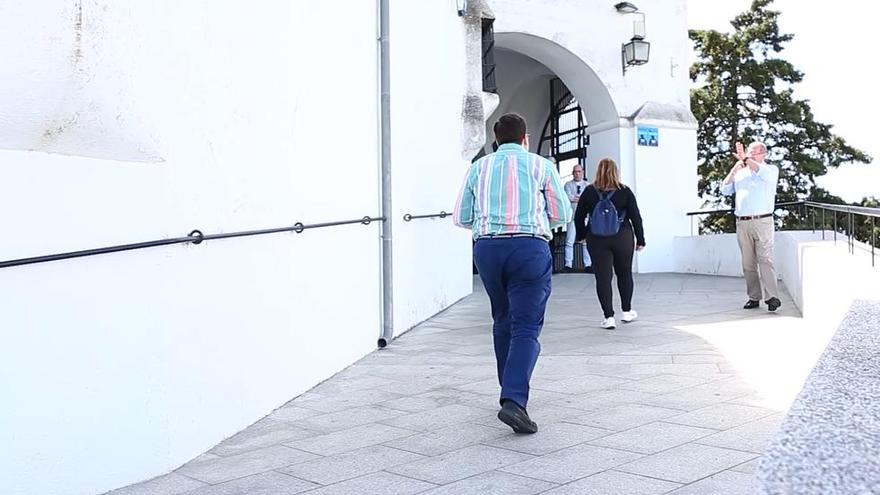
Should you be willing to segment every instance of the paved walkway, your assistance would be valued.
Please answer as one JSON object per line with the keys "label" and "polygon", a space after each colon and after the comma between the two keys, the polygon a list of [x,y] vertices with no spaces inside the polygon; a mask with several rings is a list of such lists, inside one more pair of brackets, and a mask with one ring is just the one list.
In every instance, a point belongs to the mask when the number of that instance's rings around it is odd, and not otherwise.
{"label": "paved walkway", "polygon": [[[495,377],[487,296],[478,285],[474,294],[281,408],[170,475],[112,492],[116,495],[351,494],[663,494],[753,494],[753,468],[782,419],[786,405],[773,407],[758,391],[750,367],[777,329],[782,333],[803,324],[788,294],[782,294],[783,306],[777,314],[739,309],[746,299],[742,279],[668,274],[637,276],[635,306],[641,319],[612,331],[598,329],[600,314],[591,275],[556,275],[542,339],[543,350],[533,377],[529,412],[540,426],[537,435],[517,436],[496,419],[498,386]],[[764,354],[764,365],[779,368],[781,354]]]}

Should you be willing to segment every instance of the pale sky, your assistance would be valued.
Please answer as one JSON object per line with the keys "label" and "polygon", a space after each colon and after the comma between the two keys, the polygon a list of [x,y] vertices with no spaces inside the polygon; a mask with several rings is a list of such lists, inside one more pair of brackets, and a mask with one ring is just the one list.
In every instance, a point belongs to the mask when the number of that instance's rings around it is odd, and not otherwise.
{"label": "pale sky", "polygon": [[[803,82],[796,86],[796,97],[809,100],[815,117],[818,121],[833,125],[833,131],[853,146],[866,152],[875,159],[871,165],[846,164],[818,179],[818,184],[847,201],[858,201],[865,196],[880,197],[880,135],[873,133],[874,119],[880,118],[880,92],[877,75],[880,45],[875,38],[880,30],[880,9],[873,0],[837,0],[833,2],[794,0],[775,0],[770,7],[781,12],[779,23],[781,32],[796,35],[780,55],[804,74]],[[693,29],[713,29],[727,31],[731,29],[729,22],[735,15],[750,8],[751,0],[688,0],[688,26]]]}

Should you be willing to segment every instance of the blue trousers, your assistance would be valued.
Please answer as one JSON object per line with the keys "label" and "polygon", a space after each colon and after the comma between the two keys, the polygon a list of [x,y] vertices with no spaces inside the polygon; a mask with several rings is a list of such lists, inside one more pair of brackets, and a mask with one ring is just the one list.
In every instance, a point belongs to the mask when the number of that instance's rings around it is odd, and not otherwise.
{"label": "blue trousers", "polygon": [[529,395],[529,382],[540,351],[539,337],[544,321],[545,307],[551,292],[552,259],[548,242],[537,238],[478,239],[474,247],[474,259],[491,304],[494,344],[498,376],[501,387],[501,400],[510,399],[526,409]]}

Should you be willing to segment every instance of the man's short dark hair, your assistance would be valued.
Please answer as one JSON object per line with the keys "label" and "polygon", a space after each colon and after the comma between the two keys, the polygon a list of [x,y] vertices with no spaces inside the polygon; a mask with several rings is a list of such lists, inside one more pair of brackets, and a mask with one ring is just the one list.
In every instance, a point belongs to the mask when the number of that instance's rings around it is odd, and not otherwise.
{"label": "man's short dark hair", "polygon": [[521,144],[526,134],[526,122],[520,115],[513,113],[502,115],[495,124],[493,128],[497,143],[500,145],[510,143]]}

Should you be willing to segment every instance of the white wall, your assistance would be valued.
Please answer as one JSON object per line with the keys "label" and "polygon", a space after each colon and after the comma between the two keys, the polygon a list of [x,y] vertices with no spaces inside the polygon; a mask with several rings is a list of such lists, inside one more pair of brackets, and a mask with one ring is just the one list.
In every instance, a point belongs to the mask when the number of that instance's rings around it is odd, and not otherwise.
{"label": "white wall", "polygon": [[610,127],[616,127],[619,123],[618,114],[611,96],[604,84],[587,60],[580,58],[572,48],[563,44],[556,38],[545,37],[543,33],[529,31],[529,21],[524,19],[512,19],[508,17],[496,18],[495,31],[496,48],[515,51],[537,61],[559,77],[581,104],[587,120],[591,126],[598,126],[597,131]]}
{"label": "white wall", "polygon": [[690,220],[686,213],[698,209],[696,162],[696,134],[694,130],[658,127],[659,147],[637,146],[635,128],[630,128],[627,147],[633,150],[635,167],[632,183],[639,204],[645,230],[646,248],[637,255],[639,272],[667,272],[675,270],[675,258],[671,253],[675,250],[675,237],[689,234]]}
{"label": "white wall", "polygon": [[[639,272],[660,272],[674,270],[674,258],[670,254],[674,237],[688,234],[689,222],[685,214],[699,205],[696,189],[696,123],[689,110],[689,85],[687,58],[690,46],[687,38],[685,0],[640,5],[647,18],[647,40],[652,44],[649,64],[630,68],[622,74],[620,46],[632,37],[633,22],[639,16],[619,14],[610,2],[563,0],[536,0],[530,1],[496,0],[491,3],[495,14],[496,46],[521,53],[536,60],[562,79],[583,107],[590,135],[587,176],[593,177],[599,160],[608,156],[618,161],[623,181],[635,189],[645,223],[648,248],[637,256],[636,267]],[[635,127],[641,124],[660,128],[660,147],[636,147]]]}
{"label": "white wall", "polygon": [[[827,232],[823,241],[822,232],[792,231],[782,231],[775,234],[774,262],[777,273],[804,317],[819,322],[827,327],[835,328],[854,299],[880,299],[880,263],[871,268],[870,247],[861,244],[851,255],[847,248],[845,236],[839,235],[836,243],[832,240],[833,233]],[[741,257],[735,234],[718,234],[675,238],[674,244],[675,272],[742,277]]]}
{"label": "white wall", "polygon": [[[530,136],[530,151],[537,152],[543,129],[550,112],[550,81],[555,75],[546,67],[533,59],[512,50],[498,49],[496,53],[496,82],[501,103],[486,122],[486,152],[491,154],[494,140],[493,126],[500,116],[509,113],[518,113],[526,120],[528,132]],[[548,155],[549,145],[545,144],[541,154]]]}
{"label": "white wall", "polygon": [[736,234],[717,234],[713,235],[699,235],[674,238],[673,252],[675,265],[674,271],[680,273],[690,273],[710,275],[743,277],[741,256],[737,241]]}
{"label": "white wall", "polygon": [[[125,64],[125,51],[105,50],[105,43],[123,32],[137,28],[125,19],[96,16],[103,3],[98,1],[60,2],[52,0],[37,0],[32,2],[8,1],[0,5],[0,32],[19,35],[13,40],[0,45],[0,75],[6,95],[0,102],[0,149],[48,151],[59,153],[142,162],[162,161],[155,144],[142,118],[136,118],[139,104],[130,98],[133,83],[128,74],[110,70],[120,63]],[[28,22],[28,29],[21,30],[21,22]]]}
{"label": "white wall", "polygon": [[776,238],[776,249],[782,262],[778,272],[788,288],[793,287],[790,292],[806,318],[823,321],[826,325],[836,328],[855,299],[880,300],[880,256],[875,262],[875,267],[871,265],[870,246],[858,242],[852,253],[848,250],[846,237],[840,234],[836,243],[832,239],[833,233],[827,232],[823,242],[821,232],[779,232]]}
{"label": "white wall", "polygon": [[[0,158],[0,211],[4,211],[0,260],[183,235],[196,228],[211,233],[353,218],[379,213],[376,2],[260,2],[253,5],[235,1],[36,0],[0,4]],[[5,344],[0,350],[0,463],[11,475],[0,478],[3,494],[91,494],[161,474],[195,456],[373,349],[380,330],[379,226],[355,226],[161,248],[0,270],[0,320]],[[470,235],[444,219],[402,223],[403,214],[449,211],[468,163],[461,151],[465,88],[473,89],[473,65],[453,2],[392,2],[392,134],[395,330],[398,334],[470,292]],[[686,101],[678,75],[664,80],[664,59],[619,77],[619,42],[628,38],[632,22],[598,1],[510,2],[489,2],[499,19],[495,30],[519,33],[508,47],[539,59],[594,108],[592,121],[613,129],[647,97],[667,103]],[[668,38],[652,31],[652,19],[673,15],[658,7],[648,13],[652,53],[678,52],[683,29]],[[636,81],[651,82],[642,94]]]}
{"label": "white wall", "polygon": [[[433,214],[442,211],[451,212],[460,186],[470,162],[462,157],[459,142],[462,124],[462,95],[465,91],[467,73],[462,25],[465,20],[458,17],[453,3],[439,1],[435,2],[391,2],[391,101],[393,194],[394,278],[394,328],[396,336],[440,311],[472,291],[471,241],[469,232],[454,226],[450,217],[442,219],[420,219],[405,223],[402,219],[404,214]],[[431,23],[411,22],[415,19],[431,19]]]}
{"label": "white wall", "polygon": [[[539,48],[540,54],[519,50],[543,63],[561,77],[585,106],[591,125],[614,120],[619,116],[633,115],[645,101],[657,101],[687,107],[689,103],[689,80],[687,60],[690,44],[687,37],[685,0],[672,0],[637,4],[646,15],[647,41],[651,42],[651,60],[648,64],[628,70],[625,77],[622,72],[620,46],[632,37],[633,22],[639,16],[619,14],[613,7],[614,3],[597,0],[491,0],[490,4],[496,16],[495,29],[500,45],[509,48],[522,48],[504,38],[514,36],[521,38],[532,36],[548,40],[582,60],[594,74],[595,78],[588,81],[583,77],[566,77],[577,73],[581,68],[554,65],[556,55]],[[595,94],[594,98],[584,98],[575,87],[575,78],[581,80],[584,95]],[[602,90],[610,92],[614,103],[610,106],[600,98]]]}
{"label": "white wall", "polygon": [[591,180],[595,177],[599,161],[604,158],[612,158],[620,165],[624,166],[622,173],[622,179],[626,182],[631,175],[632,160],[621,160],[621,132],[625,130],[617,127],[614,127],[601,132],[590,134],[590,144],[588,149],[587,170],[587,178]]}
{"label": "white wall", "polygon": [[[379,214],[377,26],[375,1],[299,2],[175,1],[43,0],[0,4],[0,125],[0,211],[4,211],[0,260],[185,235],[195,228],[211,233],[357,218]],[[380,331],[379,226],[374,224],[166,247],[0,270],[0,391],[0,494],[92,494],[162,474],[204,451],[374,349]],[[470,291],[470,244],[467,233],[453,228],[449,219],[402,225],[401,215],[450,209],[466,164],[460,156],[463,42],[455,7],[439,1],[428,7],[393,2],[394,185],[396,328],[407,328]],[[432,23],[406,23],[429,11]]]}
{"label": "white wall", "polygon": [[[672,249],[675,272],[723,276],[743,277],[741,254],[738,244],[736,234],[716,234],[675,237]],[[796,249],[790,246],[791,241],[797,243],[821,239],[821,232],[781,231],[775,233],[774,263],[778,278],[792,282],[797,279],[783,277],[783,273],[791,269],[798,271],[797,264],[794,260],[798,258]],[[796,294],[792,291],[791,295],[797,300]],[[793,285],[790,291],[796,289]],[[695,222],[695,231],[698,226]]]}

